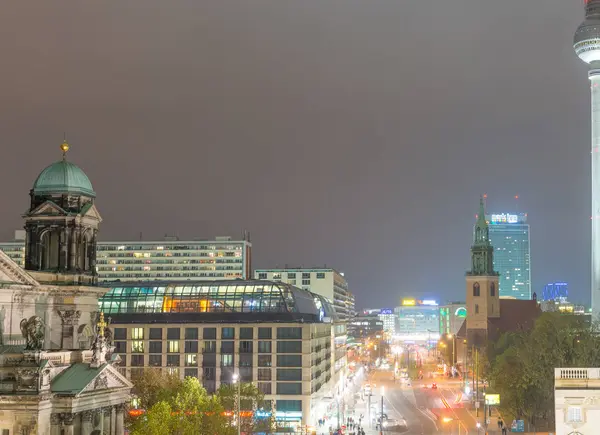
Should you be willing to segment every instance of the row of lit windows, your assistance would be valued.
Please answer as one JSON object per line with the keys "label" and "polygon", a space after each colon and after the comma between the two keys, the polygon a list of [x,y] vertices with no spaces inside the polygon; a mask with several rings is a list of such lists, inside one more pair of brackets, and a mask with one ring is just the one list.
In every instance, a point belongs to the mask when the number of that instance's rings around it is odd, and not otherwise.
{"label": "row of lit windows", "polygon": [[238,244],[201,245],[145,245],[147,244],[139,245],[126,245],[110,244],[99,242],[98,245],[98,250],[110,251],[111,250],[123,251],[136,250],[156,250],[160,251],[167,250],[241,250],[243,246]]}
{"label": "row of lit windows", "polygon": [[[276,272],[272,274],[271,280],[282,280],[282,273]],[[258,272],[258,279],[268,279],[268,272]],[[301,276],[303,280],[310,280],[311,276],[311,273],[303,272]],[[316,279],[325,279],[326,275],[324,272],[318,272],[314,275],[316,275]],[[288,272],[287,275],[287,279],[296,279],[297,273],[295,272]],[[297,274],[300,275],[300,273]],[[307,283],[310,284],[310,282]]]}
{"label": "row of lit windows", "polygon": [[169,260],[159,259],[140,260],[138,259],[134,260],[128,259],[121,259],[117,260],[113,259],[112,260],[98,259],[96,264],[111,264],[113,265],[120,264],[176,264],[178,265],[183,264],[238,264],[243,263],[243,260],[239,259],[228,259],[194,260],[170,259]]}
{"label": "row of lit windows", "polygon": [[111,266],[105,267],[99,266],[101,267],[97,267],[98,271],[110,272],[111,271],[149,271],[153,270],[160,271],[185,271],[206,270],[210,270],[214,271],[219,270],[238,270],[242,268],[234,266],[197,266],[181,267],[159,266]]}
{"label": "row of lit windows", "polygon": [[99,252],[97,257],[104,258],[152,258],[175,257],[207,257],[211,258],[236,257],[242,257],[242,252],[218,252],[217,253],[211,252],[194,254],[196,253],[170,253],[172,252],[156,253],[145,252],[123,253]]}
{"label": "row of lit windows", "polygon": [[[298,340],[302,340],[302,327],[276,327],[276,339]],[[204,327],[202,330],[202,339],[207,340],[217,340],[217,327]],[[146,328],[141,327],[129,328],[131,340],[144,340]],[[198,340],[200,336],[198,327],[184,328],[184,336],[185,340]],[[236,339],[236,327],[220,327],[221,339]],[[269,340],[273,338],[273,328],[269,327],[258,327],[257,336],[260,339],[267,339]],[[115,327],[113,333],[114,340],[128,340],[128,329],[121,327]],[[151,340],[163,340],[163,328],[154,328],[150,327],[148,330],[148,338]],[[166,340],[181,340],[181,328],[178,327],[174,328],[167,328]],[[239,327],[239,339],[254,339],[254,329],[251,327]]]}

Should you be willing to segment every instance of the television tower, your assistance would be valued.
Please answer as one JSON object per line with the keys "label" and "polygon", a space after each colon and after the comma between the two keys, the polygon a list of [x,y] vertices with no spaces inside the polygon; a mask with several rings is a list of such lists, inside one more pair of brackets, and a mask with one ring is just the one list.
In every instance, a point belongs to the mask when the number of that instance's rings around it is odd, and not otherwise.
{"label": "television tower", "polygon": [[592,227],[591,242],[591,254],[592,258],[591,271],[591,290],[592,312],[594,319],[600,314],[600,0],[585,0],[585,19],[575,32],[574,41],[574,49],[579,58],[590,65],[588,75],[591,85],[591,125],[592,203],[591,223]]}

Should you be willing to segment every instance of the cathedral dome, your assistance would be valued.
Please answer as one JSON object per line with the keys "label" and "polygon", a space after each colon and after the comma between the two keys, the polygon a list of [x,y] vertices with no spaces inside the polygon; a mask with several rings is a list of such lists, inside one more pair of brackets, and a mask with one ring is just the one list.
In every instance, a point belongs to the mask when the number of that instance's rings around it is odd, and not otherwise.
{"label": "cathedral dome", "polygon": [[[37,178],[33,186],[33,191],[34,195],[60,194],[72,194],[92,197],[96,196],[91,183],[84,171],[76,165],[64,159],[54,163],[43,170]],[[61,147],[65,155],[69,148],[66,142]]]}

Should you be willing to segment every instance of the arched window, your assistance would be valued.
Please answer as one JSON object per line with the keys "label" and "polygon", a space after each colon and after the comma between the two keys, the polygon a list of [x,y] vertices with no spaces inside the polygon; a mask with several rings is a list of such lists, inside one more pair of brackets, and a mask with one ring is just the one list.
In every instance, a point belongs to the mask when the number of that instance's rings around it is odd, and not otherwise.
{"label": "arched window", "polygon": [[480,296],[480,284],[477,282],[476,281],[473,285],[473,296],[477,297]]}
{"label": "arched window", "polygon": [[490,287],[490,295],[495,298],[496,292],[495,282],[491,282]]}
{"label": "arched window", "polygon": [[475,314],[478,314],[479,312],[479,308],[478,304],[475,304]]}

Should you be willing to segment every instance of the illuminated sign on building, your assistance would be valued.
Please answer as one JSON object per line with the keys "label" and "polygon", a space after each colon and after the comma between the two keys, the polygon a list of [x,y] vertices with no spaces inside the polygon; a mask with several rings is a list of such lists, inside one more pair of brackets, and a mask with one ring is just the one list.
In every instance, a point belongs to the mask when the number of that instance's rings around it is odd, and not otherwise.
{"label": "illuminated sign on building", "polygon": [[495,224],[507,223],[512,224],[518,223],[519,219],[519,216],[514,214],[506,214],[502,213],[504,214],[492,214],[490,217],[490,223]]}
{"label": "illuminated sign on building", "polygon": [[437,301],[433,300],[424,300],[420,302],[421,305],[436,306],[438,305]]}
{"label": "illuminated sign on building", "polygon": [[389,314],[393,314],[393,310],[391,309],[381,309],[379,313],[380,315]]}
{"label": "illuminated sign on building", "polygon": [[413,299],[403,299],[402,301],[402,305],[405,306],[414,306],[416,305],[416,301]]}

